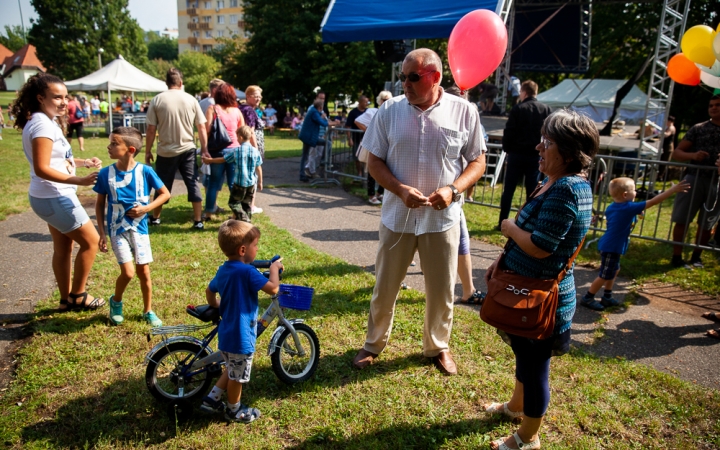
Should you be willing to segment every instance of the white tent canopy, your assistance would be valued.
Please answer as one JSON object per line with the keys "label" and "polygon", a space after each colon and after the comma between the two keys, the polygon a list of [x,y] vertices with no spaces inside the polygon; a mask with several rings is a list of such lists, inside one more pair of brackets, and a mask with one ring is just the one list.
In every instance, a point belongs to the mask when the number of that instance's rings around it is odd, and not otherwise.
{"label": "white tent canopy", "polygon": [[120,55],[116,59],[97,71],[78,79],[65,82],[68,90],[99,90],[120,91],[143,92],[162,92],[167,90],[166,84],[162,81],[145,73],[128,62]]}
{"label": "white tent canopy", "polygon": [[[575,79],[565,79],[558,85],[538,95],[538,100],[554,109],[562,108],[570,106],[574,110],[584,113],[599,123],[609,119],[612,114],[617,91],[625,84],[627,80],[617,80],[597,79],[593,80]],[[624,120],[628,123],[637,124],[643,119],[645,106],[647,101],[647,96],[637,86],[633,86],[621,103],[616,118]]]}
{"label": "white tent canopy", "polygon": [[[111,91],[151,92],[163,92],[167,90],[166,84],[162,81],[145,73],[128,62],[120,54],[119,57],[100,69],[84,77],[78,79],[65,82],[66,87],[70,91],[82,90],[86,91],[97,90],[107,90],[108,94],[108,102],[112,98]],[[109,120],[106,126],[108,131],[112,129],[112,108],[109,109]]]}

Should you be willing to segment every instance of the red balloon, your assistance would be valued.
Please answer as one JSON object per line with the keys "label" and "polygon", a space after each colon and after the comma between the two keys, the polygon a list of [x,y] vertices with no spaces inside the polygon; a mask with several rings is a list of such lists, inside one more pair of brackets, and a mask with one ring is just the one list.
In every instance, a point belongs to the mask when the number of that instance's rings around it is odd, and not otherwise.
{"label": "red balloon", "polygon": [[448,61],[455,81],[459,88],[466,90],[478,84],[493,73],[505,56],[507,47],[507,31],[505,25],[498,15],[489,10],[475,10],[465,15],[454,27],[448,42]]}
{"label": "red balloon", "polygon": [[702,71],[689,59],[682,53],[678,53],[671,58],[667,66],[667,72],[672,80],[680,84],[695,86],[701,83],[700,75]]}

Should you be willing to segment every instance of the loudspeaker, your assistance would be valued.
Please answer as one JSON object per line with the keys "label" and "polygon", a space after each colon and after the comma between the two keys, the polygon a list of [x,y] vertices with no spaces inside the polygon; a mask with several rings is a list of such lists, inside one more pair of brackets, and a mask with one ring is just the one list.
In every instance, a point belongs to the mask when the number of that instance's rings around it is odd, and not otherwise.
{"label": "loudspeaker", "polygon": [[407,54],[412,50],[412,41],[408,39],[409,40],[396,40],[374,41],[374,45],[377,59],[381,62],[392,63],[402,61]]}

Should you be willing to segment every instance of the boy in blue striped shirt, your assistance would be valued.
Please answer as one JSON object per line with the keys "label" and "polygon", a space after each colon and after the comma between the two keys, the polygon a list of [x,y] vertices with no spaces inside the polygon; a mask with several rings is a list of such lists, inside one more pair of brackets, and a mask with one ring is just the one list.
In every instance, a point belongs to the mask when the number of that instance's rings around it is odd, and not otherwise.
{"label": "boy in blue striped shirt", "polygon": [[222,157],[212,158],[202,157],[203,164],[217,164],[226,162],[235,166],[235,173],[233,184],[230,188],[230,196],[228,204],[234,215],[234,219],[251,223],[252,211],[252,205],[255,194],[255,184],[259,192],[263,189],[262,178],[262,159],[258,150],[249,144],[253,131],[249,126],[242,126],[237,130],[238,138],[241,143],[240,147],[226,151]]}

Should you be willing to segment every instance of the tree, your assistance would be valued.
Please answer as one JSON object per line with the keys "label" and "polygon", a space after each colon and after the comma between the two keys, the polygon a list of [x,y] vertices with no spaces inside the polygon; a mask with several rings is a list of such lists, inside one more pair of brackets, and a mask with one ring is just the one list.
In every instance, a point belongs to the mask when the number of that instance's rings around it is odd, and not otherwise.
{"label": "tree", "polygon": [[308,105],[314,96],[312,89],[319,85],[327,92],[337,94],[344,93],[356,97],[361,92],[371,96],[383,88],[382,83],[389,74],[389,66],[376,61],[372,42],[362,42],[323,44],[318,29],[330,0],[308,0],[301,2],[290,0],[246,0],[244,4],[244,17],[247,31],[252,34],[245,43],[241,37],[235,37],[227,54],[221,73],[223,78],[241,89],[251,84],[258,84],[263,88],[265,98],[277,104],[297,104]]}
{"label": "tree", "polygon": [[167,36],[163,36],[152,40],[147,44],[148,50],[148,59],[160,59],[168,61],[172,61],[178,58],[178,39],[173,39]]}
{"label": "tree", "polygon": [[22,27],[18,25],[12,26],[5,25],[5,35],[0,35],[0,43],[6,47],[13,52],[20,50],[26,43],[25,38]]}
{"label": "tree", "polygon": [[217,76],[220,65],[213,57],[199,52],[188,51],[181,54],[176,62],[175,67],[179,69],[183,74],[183,83],[186,91],[191,94],[194,94],[206,91],[211,80]]}
{"label": "tree", "polygon": [[33,24],[29,32],[29,40],[37,49],[38,56],[49,71],[65,79],[75,79],[98,69],[98,48],[104,48],[103,60],[107,62],[121,55],[132,64],[144,68],[147,63],[147,48],[143,40],[143,32],[135,20],[130,17],[128,10],[128,0],[31,0],[32,5],[39,16],[37,20],[32,20]]}
{"label": "tree", "polygon": [[149,74],[161,80],[165,81],[167,72],[170,68],[175,67],[174,61],[168,61],[161,59],[154,59],[149,61],[145,67],[145,71]]}

